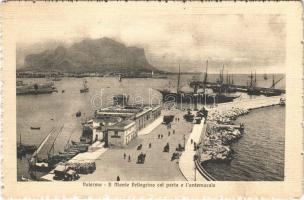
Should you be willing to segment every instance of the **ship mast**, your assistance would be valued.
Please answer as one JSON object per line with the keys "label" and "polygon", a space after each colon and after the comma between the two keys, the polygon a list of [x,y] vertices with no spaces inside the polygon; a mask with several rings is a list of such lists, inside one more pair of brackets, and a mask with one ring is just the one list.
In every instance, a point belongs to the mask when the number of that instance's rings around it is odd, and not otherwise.
{"label": "ship mast", "polygon": [[52,134],[53,133],[56,131],[53,127],[49,133],[40,144],[37,149],[33,154],[34,155],[32,155],[30,160],[32,161],[37,159],[38,154],[41,150],[44,145],[47,141],[48,139]]}
{"label": "ship mast", "polygon": [[255,69],[255,74],[254,87],[256,87],[257,80],[256,77],[256,71]]}
{"label": "ship mast", "polygon": [[179,65],[179,71],[178,76],[177,89],[177,93],[179,93],[180,89],[180,63]]}
{"label": "ship mast", "polygon": [[206,97],[207,99],[206,91],[206,87],[208,75],[208,59],[206,62],[206,71],[204,79],[204,93],[205,107],[206,105]]}
{"label": "ship mast", "polygon": [[253,75],[251,70],[250,81],[250,87],[253,87]]}
{"label": "ship mast", "polygon": [[48,152],[48,157],[51,151],[52,149],[53,151],[53,155],[54,153],[54,146],[57,139],[60,133],[61,133],[64,126],[65,125],[61,126],[60,130],[59,130],[57,135],[56,136],[54,141],[53,142],[51,147]]}

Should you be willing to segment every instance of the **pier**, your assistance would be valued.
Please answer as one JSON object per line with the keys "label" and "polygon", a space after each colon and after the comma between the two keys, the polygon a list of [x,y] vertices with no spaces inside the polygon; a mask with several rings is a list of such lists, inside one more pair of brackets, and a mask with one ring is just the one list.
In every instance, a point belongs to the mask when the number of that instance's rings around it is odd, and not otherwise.
{"label": "pier", "polygon": [[[193,143],[196,142],[194,143],[199,144],[203,140],[202,136],[206,128],[204,125],[205,119],[203,118],[200,124],[195,124],[187,142],[185,147],[185,151],[182,154],[179,161],[179,167],[182,173],[186,180],[191,181],[216,181],[203,167],[198,160],[193,160],[196,153]],[[281,97],[267,97],[263,98],[260,98],[244,100],[226,103],[220,104],[216,107],[210,110],[217,110],[223,112],[230,110],[234,108],[241,108],[251,110],[270,106],[279,105]],[[235,128],[240,128],[240,125],[218,125],[221,126],[227,126]],[[193,142],[191,143],[191,138]]]}
{"label": "pier", "polygon": [[281,96],[275,96],[273,97],[263,97],[251,99],[241,100],[237,100],[232,102],[226,103],[218,104],[216,108],[217,109],[220,111],[226,111],[235,108],[239,108],[246,109],[250,110],[260,108],[277,105],[281,104],[280,103]]}
{"label": "pier", "polygon": [[202,120],[200,124],[195,124],[189,137],[185,147],[185,150],[180,157],[179,162],[179,167],[181,172],[187,181],[208,181],[207,177],[209,176],[205,170],[205,176],[200,173],[197,173],[197,166],[194,160],[194,155],[196,154],[196,150],[194,150],[194,142],[197,144],[201,142],[201,137],[204,130],[205,132],[205,128],[204,124],[205,120],[203,117]]}

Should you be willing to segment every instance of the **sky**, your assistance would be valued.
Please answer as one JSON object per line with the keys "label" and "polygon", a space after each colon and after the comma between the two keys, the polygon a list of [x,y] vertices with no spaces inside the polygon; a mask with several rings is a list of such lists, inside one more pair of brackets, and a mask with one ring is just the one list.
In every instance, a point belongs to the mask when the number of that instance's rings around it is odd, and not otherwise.
{"label": "sky", "polygon": [[18,20],[17,32],[24,31],[17,37],[17,43],[30,44],[51,40],[57,40],[71,43],[84,38],[97,38],[108,37],[123,43],[128,46],[136,46],[144,48],[148,61],[157,68],[170,71],[177,71],[180,64],[182,72],[198,72],[204,70],[208,59],[208,72],[217,73],[223,65],[231,73],[249,73],[253,71],[260,73],[285,72],[285,46],[286,38],[284,16],[276,15],[232,14],[207,14],[203,12],[190,12],[184,9],[173,12],[154,9],[141,9],[118,13],[115,9],[104,8],[103,10],[95,9],[83,11],[74,9],[67,10],[55,9],[44,10],[44,12],[34,11],[25,11],[14,14]]}

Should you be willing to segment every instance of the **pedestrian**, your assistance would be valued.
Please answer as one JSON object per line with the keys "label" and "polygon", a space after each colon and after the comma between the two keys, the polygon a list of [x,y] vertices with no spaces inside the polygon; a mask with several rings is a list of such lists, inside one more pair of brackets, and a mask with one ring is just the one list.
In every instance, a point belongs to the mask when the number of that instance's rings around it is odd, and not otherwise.
{"label": "pedestrian", "polygon": [[150,149],[152,145],[150,144],[152,143],[149,143],[149,147]]}
{"label": "pedestrian", "polygon": [[175,134],[175,128],[173,131],[173,134]]}
{"label": "pedestrian", "polygon": [[191,144],[193,144],[193,139],[191,139]]}
{"label": "pedestrian", "polygon": [[131,158],[129,154],[128,158],[128,162],[131,162]]}
{"label": "pedestrian", "polygon": [[161,138],[163,138],[163,134],[161,134]]}
{"label": "pedestrian", "polygon": [[126,153],[124,153],[123,157],[124,155],[124,159],[126,159]]}
{"label": "pedestrian", "polygon": [[170,130],[168,133],[168,136],[170,136]]}
{"label": "pedestrian", "polygon": [[160,134],[158,134],[158,139],[160,139]]}
{"label": "pedestrian", "polygon": [[118,175],[117,177],[117,181],[120,181],[120,177]]}

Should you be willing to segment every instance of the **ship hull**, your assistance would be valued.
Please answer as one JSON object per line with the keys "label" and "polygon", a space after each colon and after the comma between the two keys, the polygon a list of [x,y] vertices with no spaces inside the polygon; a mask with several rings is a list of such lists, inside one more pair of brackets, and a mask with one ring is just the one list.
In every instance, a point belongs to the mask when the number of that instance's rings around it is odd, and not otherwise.
{"label": "ship hull", "polygon": [[28,90],[26,91],[17,91],[16,94],[19,95],[31,95],[46,94],[50,94],[57,91],[53,90],[37,90],[39,91],[32,90]]}
{"label": "ship hull", "polygon": [[84,93],[89,92],[89,89],[87,88],[85,89],[80,89],[80,93]]}
{"label": "ship hull", "polygon": [[235,99],[239,97],[240,96],[233,95],[235,96],[219,95],[220,94],[212,95],[197,94],[191,93],[174,93],[170,92],[160,91],[162,95],[163,99],[162,97],[163,102],[167,102],[186,103],[198,103],[202,104],[206,103],[207,104],[222,103],[231,102]]}

